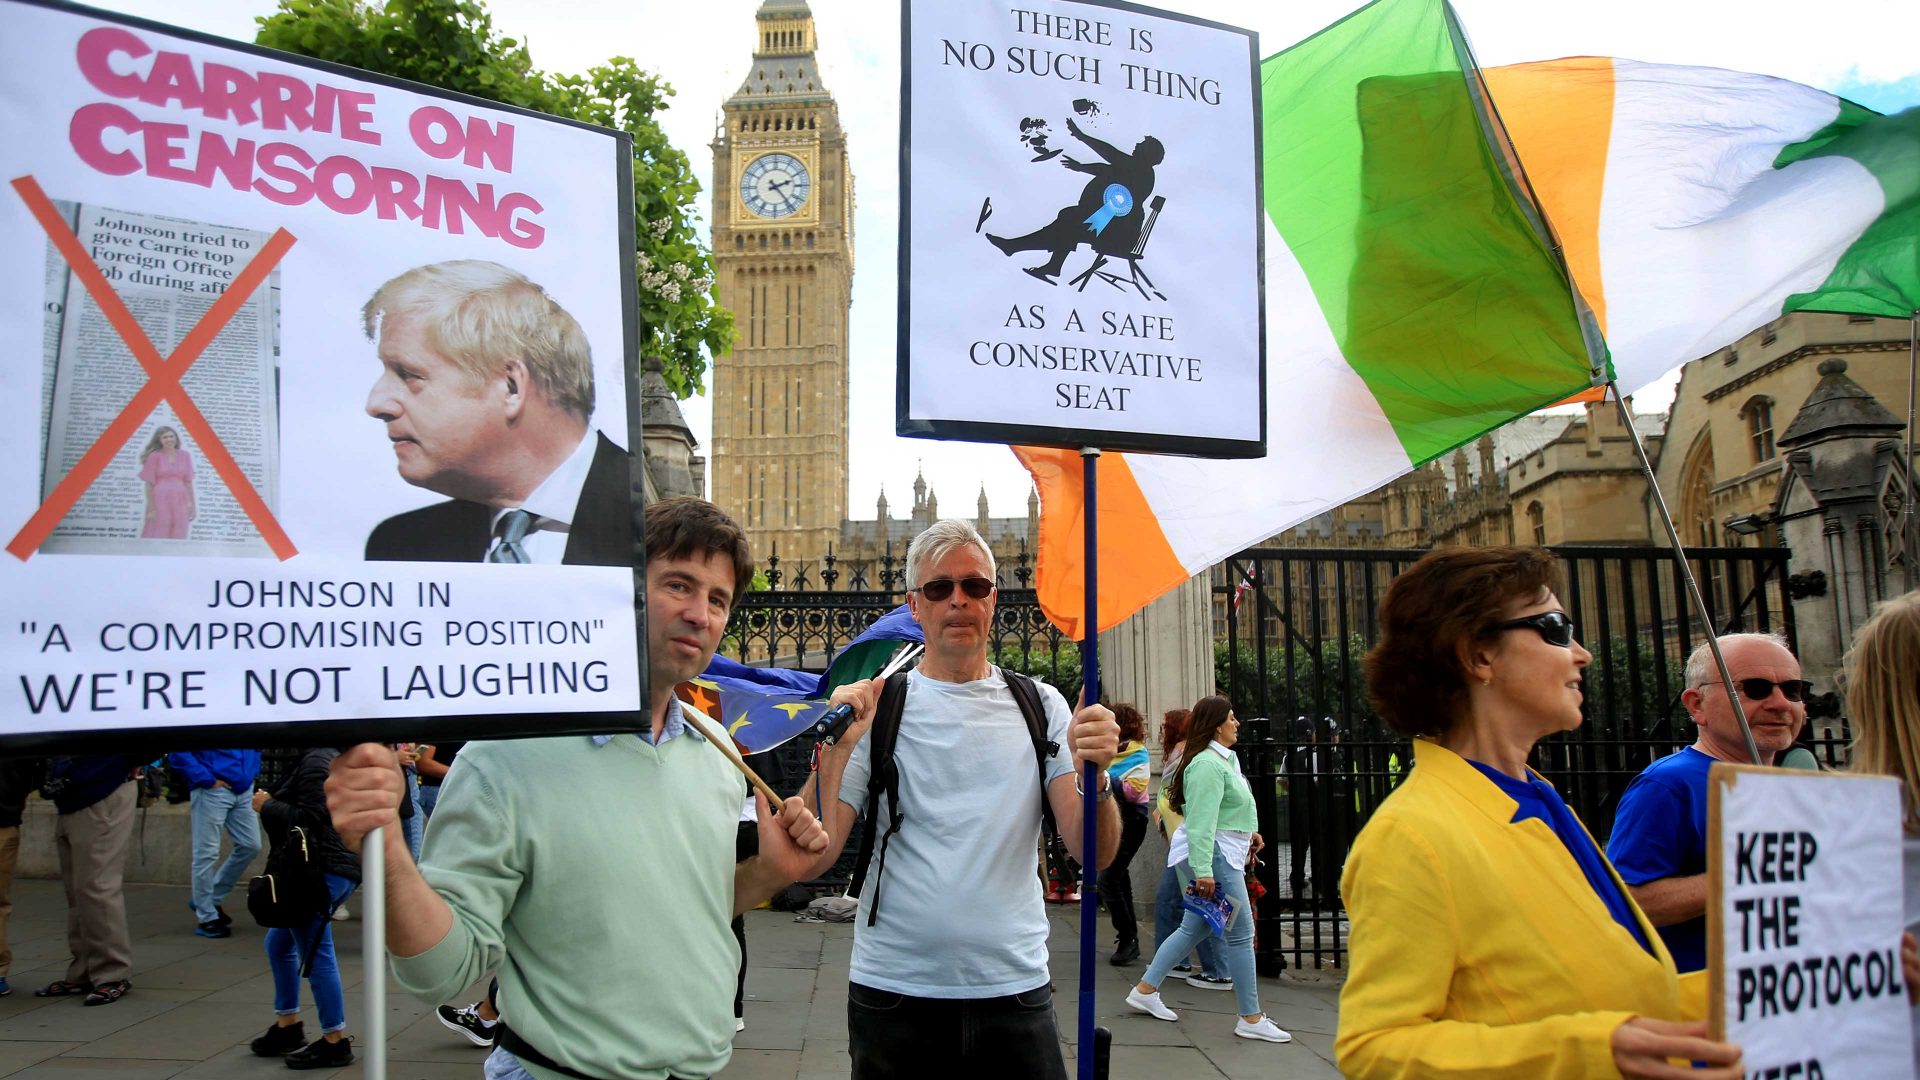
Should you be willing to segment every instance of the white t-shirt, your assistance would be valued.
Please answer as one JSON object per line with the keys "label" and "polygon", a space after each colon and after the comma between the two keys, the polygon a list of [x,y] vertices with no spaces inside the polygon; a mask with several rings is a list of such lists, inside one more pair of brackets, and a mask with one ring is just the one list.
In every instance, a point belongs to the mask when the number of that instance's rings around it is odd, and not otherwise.
{"label": "white t-shirt", "polygon": [[[894,752],[903,817],[899,831],[887,842],[884,866],[878,860],[889,814],[882,798],[873,861],[860,897],[849,977],[855,983],[921,998],[987,998],[1020,993],[1048,983],[1048,926],[1038,868],[1042,789],[1031,737],[1010,689],[996,667],[986,679],[949,684],[912,672]],[[1073,772],[1067,733],[1072,715],[1058,690],[1037,683],[1047,718],[1048,736],[1060,749],[1047,763],[1047,781]],[[839,798],[858,811],[866,801],[872,739],[862,738],[843,775]],[[881,901],[876,923],[868,926],[869,907],[876,893]]]}

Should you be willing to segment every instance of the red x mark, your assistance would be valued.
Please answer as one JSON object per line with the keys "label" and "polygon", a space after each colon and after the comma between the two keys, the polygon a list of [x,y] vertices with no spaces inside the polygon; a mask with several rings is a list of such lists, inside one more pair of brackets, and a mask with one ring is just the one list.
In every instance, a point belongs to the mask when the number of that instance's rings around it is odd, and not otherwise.
{"label": "red x mark", "polygon": [[295,547],[179,381],[296,241],[284,228],[276,231],[227,287],[223,294],[164,360],[50,200],[31,176],[15,179],[12,184],[149,378],[13,539],[6,550],[23,561],[30,558],[162,400],[167,402],[276,556],[283,561],[297,554]]}

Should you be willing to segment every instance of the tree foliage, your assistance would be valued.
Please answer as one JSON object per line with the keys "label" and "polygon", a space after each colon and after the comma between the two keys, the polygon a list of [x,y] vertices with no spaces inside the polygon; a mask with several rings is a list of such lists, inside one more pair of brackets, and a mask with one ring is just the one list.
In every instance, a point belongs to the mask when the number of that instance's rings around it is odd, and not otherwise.
{"label": "tree foliage", "polygon": [[642,353],[663,358],[667,381],[682,398],[701,391],[707,356],[729,348],[733,331],[732,315],[715,304],[710,256],[693,228],[700,186],[685,154],[670,144],[656,119],[674,90],[627,57],[615,57],[581,75],[553,75],[534,68],[525,44],[496,30],[481,0],[387,0],[382,6],[363,0],[280,0],[276,13],[258,19],[257,44],[630,133],[633,138],[637,289]]}

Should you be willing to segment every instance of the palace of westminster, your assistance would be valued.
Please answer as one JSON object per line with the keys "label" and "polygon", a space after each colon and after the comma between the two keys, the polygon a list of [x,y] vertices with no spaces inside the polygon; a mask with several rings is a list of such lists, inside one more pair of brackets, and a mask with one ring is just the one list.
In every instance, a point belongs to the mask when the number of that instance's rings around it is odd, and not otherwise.
{"label": "palace of westminster", "polygon": [[[854,244],[855,183],[837,105],[818,68],[814,19],[805,0],[763,0],[749,75],[724,105],[712,147],[712,252],[720,303],[736,315],[737,340],[713,362],[709,496],[744,522],[756,553],[779,553],[784,571],[819,570],[824,555],[835,555],[843,587],[877,587],[882,558],[903,558],[908,539],[940,515],[936,493],[916,479],[911,507],[894,508],[881,492],[873,520],[849,517],[848,347]],[[1788,451],[1843,403],[1848,424],[1884,441],[1905,437],[1909,328],[1905,320],[1794,313],[1684,366],[1672,409],[1634,416],[1685,544],[1738,546],[1782,541],[1770,509],[1795,470]],[[1609,404],[1524,417],[1381,488],[1271,539],[1272,547],[1418,548],[1446,544],[1648,545],[1665,540],[1617,407]],[[1039,499],[1030,493],[1022,515],[992,518],[983,488],[971,516],[1008,569],[1036,545]],[[698,487],[702,460],[680,451]],[[1824,407],[1799,416],[1815,395]]]}

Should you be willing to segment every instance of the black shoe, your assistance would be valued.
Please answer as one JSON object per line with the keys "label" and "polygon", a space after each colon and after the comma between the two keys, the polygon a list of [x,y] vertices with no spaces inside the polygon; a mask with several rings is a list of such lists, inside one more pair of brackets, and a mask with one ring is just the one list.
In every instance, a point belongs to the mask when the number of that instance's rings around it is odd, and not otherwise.
{"label": "black shoe", "polygon": [[232,932],[228,925],[222,923],[216,918],[198,924],[195,931],[196,936],[218,939],[232,937]]}
{"label": "black shoe", "polygon": [[476,1046],[489,1047],[494,1045],[498,1030],[498,1021],[486,1021],[478,1015],[477,1007],[484,1002],[475,1002],[467,1006],[456,1008],[450,1005],[439,1005],[435,1011],[436,1017],[447,1028],[461,1034]]}
{"label": "black shoe", "polygon": [[300,1070],[342,1067],[353,1062],[354,1058],[351,1039],[344,1037],[331,1043],[322,1036],[303,1048],[287,1054],[283,1060],[288,1068]]}
{"label": "black shoe", "polygon": [[224,927],[230,927],[234,921],[230,915],[226,912],[222,906],[216,905],[217,916],[213,921]]}
{"label": "black shoe", "polygon": [[282,1026],[277,1024],[268,1028],[266,1032],[251,1041],[250,1046],[253,1053],[265,1057],[282,1057],[305,1046],[303,1022],[296,1022],[290,1025]]}
{"label": "black shoe", "polygon": [[1137,939],[1131,939],[1119,943],[1114,953],[1109,960],[1110,965],[1120,967],[1137,961],[1141,955]]}

